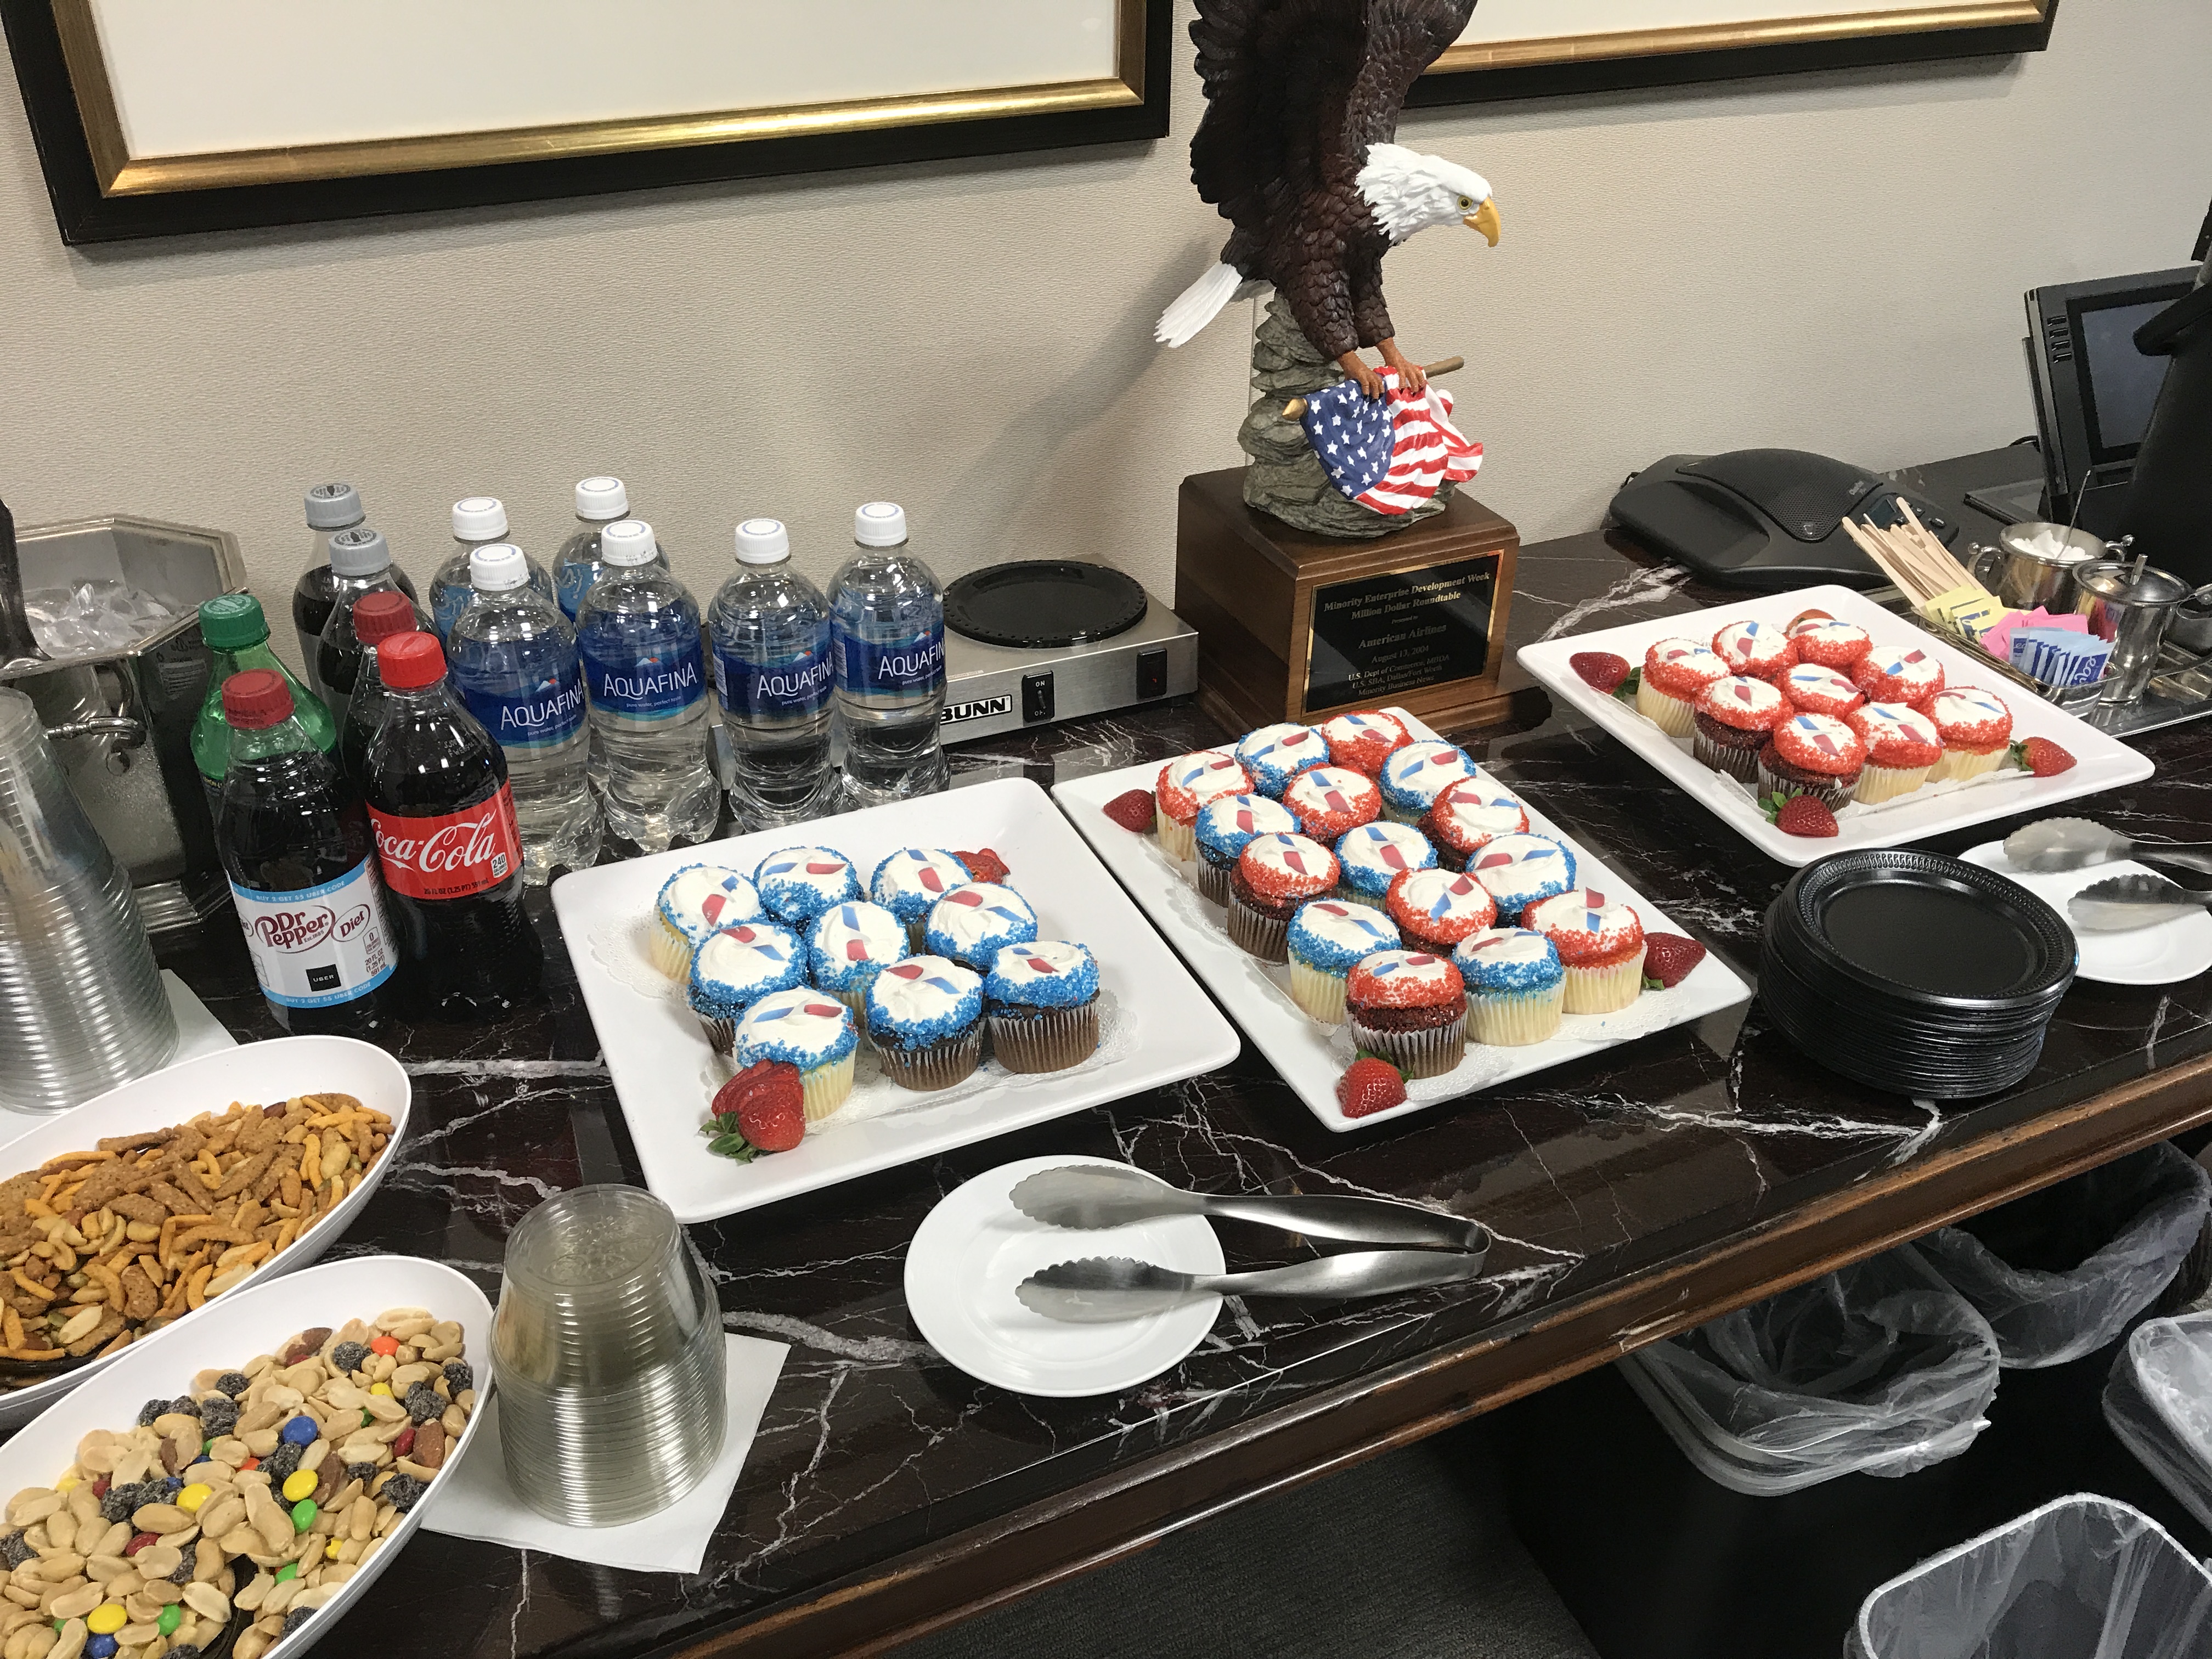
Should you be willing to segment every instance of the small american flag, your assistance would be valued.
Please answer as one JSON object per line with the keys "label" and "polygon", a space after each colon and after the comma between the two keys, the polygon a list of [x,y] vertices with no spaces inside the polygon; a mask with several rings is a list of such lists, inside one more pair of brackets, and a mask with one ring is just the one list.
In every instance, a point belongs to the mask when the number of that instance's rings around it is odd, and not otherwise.
{"label": "small american flag", "polygon": [[1443,482],[1462,483],[1475,477],[1483,455],[1482,445],[1468,441],[1452,423],[1450,394],[1432,382],[1419,395],[1401,389],[1395,370],[1383,369],[1384,396],[1370,400],[1350,379],[1332,384],[1310,397],[1301,425],[1337,489],[1350,500],[1384,514],[1402,514],[1433,498]]}

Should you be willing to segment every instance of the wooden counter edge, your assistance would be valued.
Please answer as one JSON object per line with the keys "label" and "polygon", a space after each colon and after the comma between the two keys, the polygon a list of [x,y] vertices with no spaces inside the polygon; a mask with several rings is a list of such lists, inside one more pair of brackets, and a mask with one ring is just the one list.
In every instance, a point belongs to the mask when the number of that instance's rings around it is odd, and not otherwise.
{"label": "wooden counter edge", "polygon": [[1783,1213],[1701,1255],[1668,1261],[1497,1333],[1352,1381],[1120,1469],[808,1595],[805,1599],[705,1638],[665,1650],[683,1658],[871,1655],[999,1603],[1142,1550],[1169,1533],[1259,1497],[1299,1485],[1438,1431],[1656,1340],[2212,1119],[2212,1054],[2206,1054],[1864,1179]]}

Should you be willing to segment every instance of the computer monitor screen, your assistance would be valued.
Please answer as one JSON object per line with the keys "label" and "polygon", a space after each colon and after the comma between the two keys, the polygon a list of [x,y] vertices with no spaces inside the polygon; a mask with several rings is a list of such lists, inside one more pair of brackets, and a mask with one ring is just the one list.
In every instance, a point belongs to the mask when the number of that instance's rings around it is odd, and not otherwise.
{"label": "computer monitor screen", "polygon": [[2141,443],[2166,369],[2166,357],[2143,356],[2135,346],[2133,336],[2137,328],[2166,307],[2168,299],[2075,307],[2076,357],[2094,463],[2100,465],[2127,457]]}

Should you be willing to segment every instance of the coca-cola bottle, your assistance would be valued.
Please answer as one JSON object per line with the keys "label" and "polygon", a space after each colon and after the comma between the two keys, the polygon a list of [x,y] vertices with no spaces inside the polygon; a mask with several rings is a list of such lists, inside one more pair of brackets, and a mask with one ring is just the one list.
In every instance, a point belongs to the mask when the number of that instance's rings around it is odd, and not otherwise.
{"label": "coca-cola bottle", "polygon": [[362,595],[354,610],[354,627],[363,650],[336,750],[343,770],[359,787],[365,781],[365,763],[368,745],[380,723],[387,702],[375,648],[386,638],[418,629],[420,620],[410,601],[395,592],[373,592]]}
{"label": "coca-cola bottle", "polygon": [[297,717],[290,685],[274,670],[255,669],[232,675],[222,687],[223,713],[230,728],[228,768],[215,818],[218,846],[258,978],[274,1018],[295,1034],[328,1033],[366,1036],[387,1018],[388,988],[395,966],[367,817],[358,795]]}
{"label": "coca-cola bottle", "polygon": [[385,639],[375,648],[387,706],[365,757],[364,792],[410,997],[441,1017],[466,1019],[501,1012],[538,991],[543,949],[523,909],[524,860],[503,750],[447,686],[445,655],[434,635],[406,631]]}

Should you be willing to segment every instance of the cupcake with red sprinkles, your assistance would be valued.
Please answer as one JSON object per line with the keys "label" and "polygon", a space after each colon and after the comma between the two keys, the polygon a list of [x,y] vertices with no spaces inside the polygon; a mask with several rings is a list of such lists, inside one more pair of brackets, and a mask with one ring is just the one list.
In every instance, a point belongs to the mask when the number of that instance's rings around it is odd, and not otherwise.
{"label": "cupcake with red sprinkles", "polygon": [[1290,922],[1301,906],[1333,890],[1340,876],[1338,860],[1329,850],[1307,837],[1293,834],[1267,834],[1257,837],[1244,847],[1231,878],[1226,928],[1231,941],[1260,960],[1279,963],[1287,961],[1285,939]]}
{"label": "cupcake with red sprinkles", "polygon": [[1407,946],[1449,955],[1462,940],[1493,925],[1497,915],[1496,902],[1478,880],[1467,873],[1434,869],[1403,872],[1394,879],[1385,897],[1384,913],[1396,924]]}
{"label": "cupcake with red sprinkles", "polygon": [[1565,1012],[1578,1014],[1607,1014],[1629,1006],[1641,992],[1646,950],[1643,927],[1634,909],[1595,889],[1577,888],[1528,908],[1522,925],[1551,942],[1565,968]]}
{"label": "cupcake with red sprinkles", "polygon": [[1178,860],[1188,860],[1195,854],[1194,828],[1198,813],[1209,801],[1224,795],[1254,793],[1252,780],[1244,768],[1232,757],[1214,750],[1182,756],[1163,766],[1156,783],[1156,831],[1162,848]]}
{"label": "cupcake with red sprinkles", "polygon": [[1330,846],[1352,829],[1376,821],[1382,811],[1380,788],[1371,776],[1341,764],[1310,769],[1299,774],[1284,792],[1282,805],[1297,820],[1297,830]]}
{"label": "cupcake with red sprinkles", "polygon": [[1874,649],[1869,635],[1855,625],[1825,617],[1807,619],[1789,630],[1796,643],[1799,662],[1849,672]]}
{"label": "cupcake with red sprinkles", "polygon": [[1437,852],[1426,836],[1410,825],[1380,822],[1360,826],[1347,832],[1334,844],[1342,874],[1336,897],[1382,909],[1390,882],[1403,872],[1431,867],[1437,863]]}
{"label": "cupcake with red sprinkles", "polygon": [[1902,704],[1867,703],[1844,717],[1867,747],[1867,757],[1852,798],[1862,804],[1875,805],[1899,797],[1920,787],[1942,755],[1942,744],[1935,724],[1925,714]]}
{"label": "cupcake with red sprinkles", "polygon": [[1659,641],[1647,650],[1636,694],[1638,709],[1673,738],[1686,738],[1692,735],[1694,705],[1698,696],[1714,682],[1727,676],[1731,671],[1711,648],[1688,639],[1671,638]]}
{"label": "cupcake with red sprinkles", "polygon": [[1852,670],[1852,679],[1870,702],[1900,703],[1924,710],[1929,700],[1945,688],[1942,665],[1927,651],[1916,646],[1876,647]]}
{"label": "cupcake with red sprinkles", "polygon": [[1495,902],[1501,923],[1516,923],[1524,907],[1574,888],[1577,879],[1576,859],[1565,845],[1551,837],[1533,834],[1503,836],[1491,842],[1468,862],[1468,870],[1489,890]]}
{"label": "cupcake with red sprinkles", "polygon": [[1866,700],[1857,688],[1843,672],[1829,666],[1802,662],[1787,672],[1780,686],[1794,708],[1844,720]]}
{"label": "cupcake with red sprinkles", "polygon": [[1693,718],[1693,756],[1701,764],[1748,784],[1756,780],[1758,755],[1774,730],[1791,712],[1787,698],[1770,681],[1735,674],[1715,682],[1698,697]]}
{"label": "cupcake with red sprinkles", "polygon": [[1933,781],[1970,780],[1994,770],[2005,757],[2011,740],[2012,718],[2008,707],[1994,696],[1977,687],[1948,688],[1930,699],[1925,708],[1942,740],[1944,752],[1930,775]]}
{"label": "cupcake with red sprinkles", "polygon": [[1194,883],[1200,896],[1213,903],[1226,907],[1231,872],[1243,848],[1262,833],[1297,833],[1300,823],[1285,806],[1257,793],[1220,797],[1201,809],[1194,831],[1198,857],[1194,868]]}
{"label": "cupcake with red sprinkles", "polygon": [[1444,788],[1455,782],[1479,775],[1475,763],[1458,747],[1438,741],[1415,742],[1393,753],[1385,762],[1379,778],[1385,817],[1396,823],[1417,824]]}
{"label": "cupcake with red sprinkles", "polygon": [[1385,950],[1364,957],[1349,971],[1346,991],[1348,1023],[1356,1047],[1392,1062],[1409,1080],[1441,1076],[1456,1067],[1464,1055],[1468,1003],[1461,975],[1449,958],[1424,951]]}
{"label": "cupcake with red sprinkles", "polygon": [[1340,1024],[1346,1018],[1346,981],[1352,968],[1359,961],[1378,951],[1396,948],[1402,943],[1398,929],[1385,915],[1370,907],[1325,898],[1300,906],[1291,924],[1286,939],[1291,996],[1304,1012],[1325,1024]]}
{"label": "cupcake with red sprinkles", "polygon": [[1724,624],[1712,637],[1711,648],[1732,673],[1776,681],[1798,661],[1797,645],[1783,625],[1751,620],[1741,620]]}
{"label": "cupcake with red sprinkles", "polygon": [[1236,747],[1235,757],[1251,776],[1259,793],[1279,799],[1291,780],[1302,770],[1328,763],[1328,743],[1316,728],[1302,725],[1279,722],[1249,733]]}
{"label": "cupcake with red sprinkles", "polygon": [[1867,756],[1865,744],[1845,722],[1824,715],[1800,713],[1779,724],[1759,757],[1758,792],[1762,799],[1809,794],[1834,812],[1852,799]]}
{"label": "cupcake with red sprinkles", "polygon": [[1439,865],[1452,872],[1464,869],[1468,859],[1498,836],[1525,833],[1530,825],[1525,807],[1517,799],[1485,776],[1455,782],[1441,793],[1418,826],[1434,845]]}
{"label": "cupcake with red sprinkles", "polygon": [[1322,726],[1332,763],[1378,777],[1388,757],[1413,740],[1397,717],[1379,710],[1363,710],[1336,716]]}

